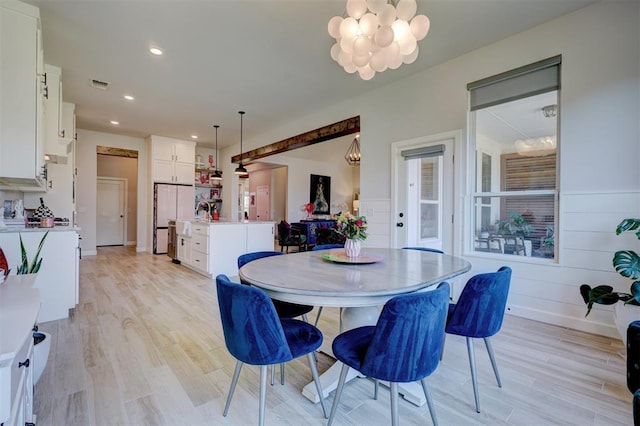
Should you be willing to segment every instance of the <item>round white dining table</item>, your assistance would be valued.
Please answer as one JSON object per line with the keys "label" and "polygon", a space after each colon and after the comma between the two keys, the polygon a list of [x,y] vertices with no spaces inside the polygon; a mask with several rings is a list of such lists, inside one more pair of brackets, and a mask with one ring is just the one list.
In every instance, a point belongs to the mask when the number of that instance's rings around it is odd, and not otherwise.
{"label": "round white dining table", "polygon": [[[387,248],[363,248],[359,258],[353,259],[345,258],[343,249],[311,251],[262,258],[246,264],[238,271],[242,280],[265,291],[271,298],[289,302],[317,306],[341,307],[341,331],[365,325],[375,324],[379,314],[379,307],[394,296],[423,290],[467,272],[472,266],[462,258],[425,251]],[[341,363],[337,362],[320,376],[325,396],[337,386]],[[402,397],[417,405],[423,405],[426,401],[421,391],[416,392],[413,386],[406,386]],[[314,386],[311,382],[303,390],[303,395],[314,402],[320,402]],[[349,378],[356,377],[356,371]]]}

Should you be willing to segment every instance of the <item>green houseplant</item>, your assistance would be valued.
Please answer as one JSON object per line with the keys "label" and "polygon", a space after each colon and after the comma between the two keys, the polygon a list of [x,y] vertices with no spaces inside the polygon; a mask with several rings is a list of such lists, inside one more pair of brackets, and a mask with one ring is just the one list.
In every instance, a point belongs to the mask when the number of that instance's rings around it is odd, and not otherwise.
{"label": "green houseplant", "polygon": [[[594,303],[606,305],[613,305],[619,301],[623,301],[625,305],[633,305],[640,306],[640,257],[634,250],[620,250],[615,252],[612,262],[615,270],[622,276],[633,280],[630,287],[630,293],[618,292],[614,291],[613,287],[609,285],[600,285],[593,288],[586,284],[581,285],[580,292],[587,307],[587,311],[585,317],[589,315]],[[640,219],[636,218],[623,219],[618,225],[616,229],[616,236],[627,231],[634,231],[639,241],[640,239]],[[626,330],[626,324],[623,329]]]}
{"label": "green houseplant", "polygon": [[40,253],[43,247],[46,238],[48,234],[48,230],[42,238],[39,244],[35,255],[31,263],[29,262],[24,244],[21,235],[19,236],[21,253],[21,263],[18,267],[16,271],[17,275],[37,273],[41,266],[43,260],[40,256]]}
{"label": "green houseplant", "polygon": [[501,219],[496,222],[498,232],[502,235],[510,236],[511,235],[515,236],[528,237],[531,233],[533,229],[532,225],[527,221],[523,215],[516,212],[510,212],[509,217],[505,219]]}

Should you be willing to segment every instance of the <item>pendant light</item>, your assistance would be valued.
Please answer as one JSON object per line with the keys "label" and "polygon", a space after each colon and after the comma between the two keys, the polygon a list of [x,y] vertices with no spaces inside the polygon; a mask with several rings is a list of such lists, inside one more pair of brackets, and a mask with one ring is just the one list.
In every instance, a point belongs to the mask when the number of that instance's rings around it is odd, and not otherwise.
{"label": "pendant light", "polygon": [[243,111],[239,111],[240,116],[241,120],[240,135],[240,161],[238,166],[235,170],[234,173],[238,175],[242,175],[248,173],[246,169],[243,165],[242,160],[243,150],[242,152],[243,132],[243,115],[246,113]]}
{"label": "pendant light", "polygon": [[214,125],[216,138],[215,141],[215,170],[213,175],[210,179],[218,181],[222,180],[222,175],[220,171],[218,169],[218,131],[219,125]]}

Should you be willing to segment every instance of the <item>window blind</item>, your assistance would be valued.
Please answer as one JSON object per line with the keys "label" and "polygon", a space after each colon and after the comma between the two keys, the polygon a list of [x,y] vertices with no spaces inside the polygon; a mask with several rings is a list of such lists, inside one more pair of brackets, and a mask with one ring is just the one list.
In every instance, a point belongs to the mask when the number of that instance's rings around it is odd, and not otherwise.
{"label": "window blind", "polygon": [[406,160],[422,158],[435,157],[444,155],[445,149],[445,145],[443,144],[436,145],[430,146],[404,150],[400,152],[401,156]]}
{"label": "window blind", "polygon": [[470,93],[470,110],[472,111],[556,90],[560,89],[560,73],[561,55],[540,61],[468,84],[467,88]]}

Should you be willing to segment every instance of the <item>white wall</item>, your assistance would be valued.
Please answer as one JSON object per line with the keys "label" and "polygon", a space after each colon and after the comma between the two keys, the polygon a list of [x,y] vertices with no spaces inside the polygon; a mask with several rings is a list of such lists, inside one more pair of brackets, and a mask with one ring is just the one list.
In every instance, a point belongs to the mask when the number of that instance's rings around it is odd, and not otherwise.
{"label": "white wall", "polygon": [[[612,232],[623,215],[639,217],[640,213],[640,128],[640,100],[639,3],[635,1],[604,1],[572,13],[387,86],[271,130],[244,142],[245,151],[260,146],[267,140],[280,140],[326,124],[360,114],[362,159],[360,189],[362,205],[380,205],[369,222],[376,221],[379,210],[389,222],[386,204],[392,205],[390,145],[395,142],[461,129],[466,135],[467,121],[467,83],[559,54],[563,54],[560,103],[560,226],[558,230],[559,251],[558,264],[520,263],[511,258],[494,259],[463,251],[463,238],[457,239],[454,253],[464,255],[473,265],[472,273],[493,270],[507,263],[514,269],[509,305],[510,313],[585,330],[617,336],[607,307],[597,306],[588,319],[577,288],[584,282],[596,284],[614,281],[621,290],[628,290],[628,281],[622,280],[612,271],[610,258],[614,249],[626,245]],[[456,156],[457,219],[455,235],[462,235],[463,225],[470,226],[468,219],[470,186],[467,177],[467,144],[464,137]],[[293,191],[302,194],[307,182],[301,177],[311,173],[328,174],[297,161],[289,165],[289,216],[299,215],[295,207],[303,201],[291,196]],[[235,146],[224,153],[228,162],[227,153],[238,153]]]}
{"label": "white wall", "polygon": [[83,250],[83,255],[89,255],[96,254],[96,194],[97,184],[96,180],[97,172],[97,145],[134,150],[138,150],[138,167],[137,174],[138,178],[136,239],[137,243],[136,250],[140,252],[149,249],[145,246],[150,220],[150,215],[147,208],[148,188],[148,167],[147,148],[144,139],[99,132],[81,129],[77,129],[78,139],[76,146],[76,163],[78,171],[77,182],[77,223],[83,229],[79,232],[82,237],[80,244]]}

